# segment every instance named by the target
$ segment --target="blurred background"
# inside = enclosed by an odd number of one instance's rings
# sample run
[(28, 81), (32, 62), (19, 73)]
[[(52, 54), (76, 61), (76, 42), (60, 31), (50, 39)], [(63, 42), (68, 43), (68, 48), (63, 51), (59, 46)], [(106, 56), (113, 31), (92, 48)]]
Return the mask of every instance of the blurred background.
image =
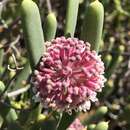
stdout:
[[(102, 116), (97, 119), (94, 116), (94, 120), (91, 121), (87, 124), (96, 123), (100, 121), (100, 120), (104, 120), (109, 122), (110, 130), (130, 130), (130, 0), (101, 0), (104, 6), (105, 12), (105, 16), (103, 34), (102, 41), (99, 53), (100, 53), (105, 64), (106, 70), (106, 74), (105, 75), (107, 79), (106, 86), (101, 94), (99, 94), (99, 102), (92, 106), (92, 109), (86, 113), (80, 114), (79, 118), (82, 120), (93, 116), (101, 106), (106, 106), (108, 110)], [(23, 38), (23, 31), (21, 26), (20, 9), (19, 11), (20, 0), (1, 0), (0, 3), (0, 80), (3, 81), (8, 88), (7, 92), (9, 92), (28, 86), (27, 79), (31, 71), (28, 63), (27, 56), (27, 52), (25, 48), (25, 42)], [(55, 13), (58, 23), (57, 31), (56, 36), (64, 36), (64, 30), (66, 10), (66, 0), (50, 0), (49, 3), (45, 0), (33, 0), (36, 1), (39, 7), (41, 16), (42, 24), (44, 27), (45, 20), (47, 15), (50, 8)], [(82, 23), (84, 19), (84, 11), (87, 5), (88, 0), (80, 0), (80, 4), (76, 29), (75, 36), (76, 37), (80, 38), (81, 28)], [(11, 104), (16, 106), (18, 108), (26, 107), (28, 104), (28, 100), (26, 99), (27, 95), (26, 94), (15, 97), (11, 99)], [(0, 116), (0, 127), (2, 124), (2, 119)]]

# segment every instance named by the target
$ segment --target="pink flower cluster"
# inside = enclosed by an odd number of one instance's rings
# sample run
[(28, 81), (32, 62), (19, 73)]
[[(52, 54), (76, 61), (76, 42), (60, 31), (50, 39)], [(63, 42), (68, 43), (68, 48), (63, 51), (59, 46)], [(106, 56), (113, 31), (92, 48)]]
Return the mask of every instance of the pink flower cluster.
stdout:
[(72, 123), (67, 130), (86, 130), (84, 126), (83, 126), (78, 118), (76, 118)]
[(104, 64), (101, 60), (100, 56), (94, 51), (90, 51), (90, 44), (81, 40), (79, 40), (76, 38), (70, 38), (60, 37), (55, 39), (50, 42), (46, 42), (47, 50), (45, 54), (44, 53), (42, 57), (38, 67), (37, 68), (34, 72), (34, 75), (32, 75), (32, 82), (34, 86), (33, 88), (36, 93), (36, 97), (39, 97), (35, 99), (40, 100), (43, 104), (44, 107), (50, 107), (58, 110), (71, 112), (72, 108), (74, 110), (81, 111), (85, 111), (90, 109), (91, 101), (93, 102), (97, 101), (96, 94), (102, 90), (102, 87), (104, 87), (105, 77), (103, 76), (104, 72)]

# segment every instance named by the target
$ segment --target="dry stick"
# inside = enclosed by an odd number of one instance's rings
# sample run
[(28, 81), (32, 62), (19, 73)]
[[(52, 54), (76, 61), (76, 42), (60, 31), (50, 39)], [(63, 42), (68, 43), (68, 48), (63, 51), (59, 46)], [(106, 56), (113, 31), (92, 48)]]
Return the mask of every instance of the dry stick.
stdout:
[(52, 8), (50, 0), (46, 0), (47, 6), (49, 12), (52, 12)]
[[(3, 7), (6, 6), (7, 2), (9, 2), (9, 0), (2, 0), (4, 1), (0, 1), (0, 14), (2, 11)], [(0, 15), (1, 18), (1, 13)]]
[(14, 61), (15, 67), (16, 68), (11, 68), (9, 64), (8, 66), (8, 70), (13, 71), (17, 72), (15, 71), (19, 70), (22, 70), (24, 68), (22, 67), (18, 67), (18, 66), (15, 55), (13, 53), (12, 56)]
[(15, 49), (13, 50), (17, 53), (16, 54), (20, 55), (16, 47), (14, 46), (19, 42), (20, 38), (20, 35), (18, 35), (16, 39), (14, 41), (9, 44), (8, 43), (8, 42), (4, 44), (0, 44), (0, 49), (3, 49), (8, 47), (8, 50), (10, 48)]
[(17, 90), (12, 92), (7, 93), (5, 96), (10, 97), (14, 97), (19, 95), (29, 90), (30, 86), (28, 84), (28, 86)]
[(13, 77), (8, 83), (6, 86), (5, 90), (1, 93), (0, 98), (3, 96), (6, 91), (10, 86), (17, 76), (18, 74), (18, 73), (17, 71), (15, 76), (13, 76)]
[(21, 56), (19, 51), (18, 50), (15, 45), (18, 43), (19, 43), (19, 41), (21, 37), (22, 36), (18, 35), (15, 41), (12, 42), (9, 47), (13, 49), (16, 53), (16, 55), (20, 57)]
[(8, 33), (11, 32), (13, 27), (20, 21), (20, 17), (16, 18), (9, 26), (8, 24), (8, 27), (4, 29), (1, 33), (1, 38), (4, 33)]
[(7, 3), (8, 2), (11, 0), (3, 0), (2, 3), (4, 7)]
[(3, 9), (9, 1), (10, 0), (4, 0), (0, 2), (0, 20), (2, 23), (4, 28), (7, 29), (8, 27), (8, 25), (4, 22), (6, 21), (1, 18), (2, 16), (1, 17)]
[(23, 67), (19, 68), (17, 64), (17, 62), (14, 54), (12, 54), (13, 59), (16, 67), (15, 69), (10, 68), (9, 64), (8, 66), (8, 70), (13, 71), (17, 72), (16, 73), (14, 77), (13, 75), (13, 77), (6, 86), (5, 90), (1, 93), (0, 98), (3, 96), (6, 91), (10, 86), (15, 79), (19, 73), (19, 70), (23, 69)]

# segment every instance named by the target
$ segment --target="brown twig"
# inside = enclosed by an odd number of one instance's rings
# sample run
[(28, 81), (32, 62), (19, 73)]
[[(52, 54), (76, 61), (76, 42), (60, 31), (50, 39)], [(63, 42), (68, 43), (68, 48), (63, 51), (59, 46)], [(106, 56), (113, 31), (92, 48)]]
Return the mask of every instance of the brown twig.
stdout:
[(49, 12), (52, 12), (52, 8), (50, 0), (46, 0), (47, 7)]

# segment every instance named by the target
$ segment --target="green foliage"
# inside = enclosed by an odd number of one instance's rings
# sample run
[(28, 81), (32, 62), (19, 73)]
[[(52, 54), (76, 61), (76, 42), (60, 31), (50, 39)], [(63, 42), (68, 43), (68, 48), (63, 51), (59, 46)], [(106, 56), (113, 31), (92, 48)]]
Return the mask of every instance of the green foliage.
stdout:
[(105, 56), (104, 60), (105, 68), (109, 68), (107, 67), (109, 66), (112, 59), (112, 55), (110, 54), (109, 54)]
[(113, 92), (114, 88), (114, 80), (110, 79), (106, 82), (106, 83), (105, 87), (103, 89), (101, 94), (99, 94), (101, 98), (106, 97), (107, 97)]
[(114, 71), (116, 67), (117, 68), (123, 60), (123, 58), (121, 54), (124, 52), (125, 48), (123, 45), (120, 45), (117, 49), (117, 54), (115, 54), (112, 58), (112, 60), (107, 70), (106, 77), (108, 80)]
[(0, 96), (2, 94), (5, 89), (5, 86), (3, 82), (1, 80), (0, 83)]
[(34, 69), (35, 65), (37, 65), (38, 62), (45, 49), (44, 44), (43, 30), (42, 29), (41, 21), (38, 7), (37, 6), (32, 0), (23, 0), (22, 4), (21, 5), (21, 15), (24, 34), (25, 40), (26, 40), (26, 44), (28, 52), (28, 54), (30, 62), (32, 69)]
[(75, 30), (77, 21), (78, 12), (79, 4), (79, 0), (74, 1), (76, 0), (67, 0), (67, 9), (66, 18), (65, 31), (65, 35), (70, 34), (72, 38), (73, 37), (74, 37)]
[(89, 125), (88, 125), (87, 129), (90, 130), (94, 130), (96, 126), (96, 124), (91, 124)]
[[(84, 0), (69, 0), (65, 1), (58, 0), (54, 1), (46, 0), (48, 1), (32, 0), (16, 0), (8, 1), (4, 0), (0, 2), (0, 76), (0, 129), (15, 130), (66, 130), (75, 119), (75, 118), (79, 118), (84, 126), (89, 130), (108, 130), (108, 124), (112, 130), (118, 127), (121, 129), (130, 129), (130, 117), (129, 91), (130, 75), (129, 68), (129, 40), (130, 32), (129, 34), (130, 26), (130, 6), (129, 8), (130, 1), (128, 0), (121, 2), (121, 0), (113, 0), (113, 3), (109, 0)], [(43, 109), (43, 107), (35, 103), (32, 99), (33, 94), (31, 89), (24, 91), (17, 95), (17, 90), (20, 90), (29, 86), (32, 87), (30, 83), (30, 74), (39, 62), (39, 60), (46, 50), (44, 43), (44, 36), (46, 41), (50, 41), (57, 36), (64, 35), (74, 37), (74, 36), (91, 43), (92, 49), (98, 51), (102, 56), (105, 66), (105, 76), (107, 79), (105, 86), (99, 96), (99, 101), (96, 105), (92, 104), (91, 110), (83, 114), (74, 112), (70, 115), (65, 112), (56, 112), (49, 109)], [(51, 6), (52, 11), (47, 11), (48, 6)], [(12, 93), (15, 95), (8, 97), (8, 93)], [(19, 37), (20, 37), (16, 43), (12, 42)], [(110, 120), (110, 124), (104, 121)], [(105, 20), (104, 17), (104, 9), (105, 11)], [(15, 57), (11, 58), (13, 54)], [(103, 28), (103, 23), (104, 25), (104, 31)]]
[(83, 39), (83, 40), (88, 42), (92, 45), (92, 49), (97, 50), (98, 52), (100, 45), (102, 36), (102, 32), (104, 19), (104, 9), (102, 4), (97, 0), (93, 1), (95, 2), (90, 3), (89, 7), (88, 5), (85, 11), (85, 17), (84, 19), (82, 28), (81, 33), (81, 39)]
[(94, 123), (96, 121), (98, 121), (102, 119), (108, 111), (108, 108), (106, 106), (102, 106), (98, 108), (94, 114), (89, 117), (87, 118), (89, 119), (85, 119), (83, 122), (84, 125), (89, 125), (87, 124)]
[(3, 58), (4, 50), (2, 49), (0, 49), (0, 69), (1, 67), (3, 62)]
[(52, 12), (50, 12), (47, 16), (46, 21), (45, 19), (44, 30), (45, 41), (50, 41), (50, 40), (55, 38), (57, 27), (57, 22), (55, 14)]
[(94, 130), (108, 130), (108, 122), (101, 121), (103, 122), (99, 122), (96, 126)]
[(75, 119), (77, 114), (75, 113), (77, 112), (72, 112), (71, 115), (65, 112), (64, 112), (61, 119), (57, 128), (57, 130), (66, 130), (69, 126), (74, 120)]
[(130, 104), (129, 104), (125, 106), (123, 111), (120, 115), (119, 118), (122, 120), (127, 121), (130, 125)]
[(15, 87), (14, 85), (13, 90), (15, 90), (21, 88), (25, 85), (26, 85), (27, 79), (28, 77), (31, 72), (31, 70), (29, 62), (28, 62), (24, 65), (24, 69), (21, 70), (18, 74), (15, 80)]
[[(8, 123), (10, 123), (15, 122), (18, 118), (17, 114), (16, 114), (15, 110), (1, 103), (0, 104), (0, 114), (4, 120)], [(8, 103), (10, 102), (8, 101), (7, 101)], [(7, 100), (8, 100), (8, 99), (7, 98)]]

